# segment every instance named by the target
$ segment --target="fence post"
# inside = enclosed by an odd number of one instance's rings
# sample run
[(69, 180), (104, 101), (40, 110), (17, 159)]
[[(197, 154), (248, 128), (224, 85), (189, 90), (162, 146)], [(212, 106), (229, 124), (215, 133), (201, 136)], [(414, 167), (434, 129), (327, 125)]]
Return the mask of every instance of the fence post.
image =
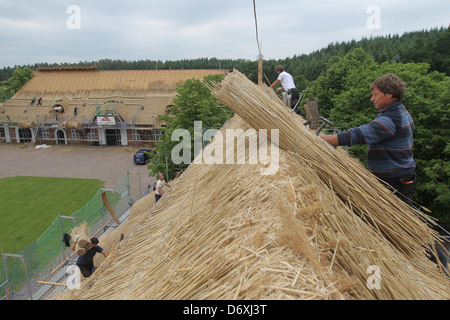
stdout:
[(7, 267), (6, 260), (3, 253), (3, 248), (1, 248), (1, 252), (2, 258), (4, 264), (6, 280), (8, 284), (7, 292), (7, 296), (9, 296), (11, 292), (11, 283), (9, 279), (8, 271)]
[[(29, 278), (28, 273), (27, 267), (24, 255), (23, 254), (17, 255), (19, 254), (4, 254), (2, 249), (2, 259), (5, 260), (5, 257), (19, 258), (22, 262), (24, 267), (26, 278), (27, 286), (29, 294), (30, 300), (33, 300), (32, 292)], [(6, 267), (6, 261), (5, 263), (5, 269)]]
[(141, 181), (140, 172), (136, 171), (127, 171), (127, 183), (128, 193), (130, 197), (130, 201), (129, 204), (130, 206), (133, 202), (133, 200), (131, 196), (131, 190), (130, 181), (129, 177), (130, 173), (135, 173), (138, 175), (139, 191), (138, 199), (142, 196), (141, 185)]

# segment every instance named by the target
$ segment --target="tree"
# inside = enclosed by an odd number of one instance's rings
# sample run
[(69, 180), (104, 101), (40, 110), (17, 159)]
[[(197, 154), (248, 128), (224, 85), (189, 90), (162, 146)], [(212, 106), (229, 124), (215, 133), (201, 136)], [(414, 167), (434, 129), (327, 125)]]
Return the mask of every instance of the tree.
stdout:
[[(190, 140), (190, 150), (194, 150), (194, 130), (196, 121), (201, 121), (202, 128), (220, 128), (231, 115), (231, 111), (226, 107), (220, 105), (212, 95), (209, 89), (199, 79), (189, 79), (182, 85), (177, 88), (177, 96), (173, 99), (174, 105), (171, 110), (171, 114), (161, 115), (158, 117), (168, 125), (163, 129), (163, 141), (155, 147), (156, 154), (150, 155), (151, 160), (159, 160), (155, 163), (149, 165), (150, 175), (156, 177), (159, 172), (165, 173), (167, 170), (169, 175), (168, 179), (172, 179), (178, 171), (187, 168), (190, 163), (175, 163), (172, 158), (172, 153), (177, 145), (183, 142), (179, 140), (173, 141), (173, 136), (177, 129), (183, 129), (189, 134)], [(219, 82), (223, 79), (223, 75), (211, 75), (204, 78), (204, 82)], [(193, 161), (195, 154), (191, 152), (189, 161)], [(166, 158), (167, 160), (167, 168), (166, 167)]]
[(8, 99), (11, 97), (27, 83), (33, 76), (33, 70), (25, 66), (23, 69), (16, 68), (14, 71), (12, 76), (7, 80), (0, 82), (0, 96)]
[(430, 63), (432, 69), (441, 72), (443, 72), (450, 76), (450, 58), (448, 53), (450, 52), (450, 29), (448, 28), (439, 34), (439, 38), (437, 40), (430, 44), (431, 59)]
[[(307, 90), (307, 96), (311, 99), (318, 98), (320, 115), (329, 118), (335, 102), (334, 100), (336, 96), (346, 91), (346, 83), (348, 75), (354, 70), (372, 68), (376, 65), (375, 61), (362, 49), (358, 48), (343, 57), (334, 57), (328, 63), (326, 71), (319, 76)], [(355, 115), (343, 114), (335, 118), (336, 121), (346, 122)]]

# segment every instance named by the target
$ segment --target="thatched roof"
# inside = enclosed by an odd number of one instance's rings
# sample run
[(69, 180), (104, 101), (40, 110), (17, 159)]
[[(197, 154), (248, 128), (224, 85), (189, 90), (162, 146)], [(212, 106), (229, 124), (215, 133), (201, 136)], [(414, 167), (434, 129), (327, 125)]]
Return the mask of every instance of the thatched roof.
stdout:
[[(450, 295), (448, 280), (438, 267), (427, 258), (424, 246), (435, 237), (426, 216), (410, 210), (342, 149), (324, 151), (321, 140), (312, 133), (299, 131), (292, 134), (303, 136), (302, 152), (283, 148), (284, 138), (280, 137), (279, 170), (270, 175), (263, 174), (270, 164), (249, 164), (248, 152), (238, 159), (237, 144), (225, 148), (219, 134), (204, 150), (204, 154), (214, 155), (222, 148), (224, 155), (233, 150), (236, 157), (233, 164), (218, 164), (194, 163), (175, 181), (171, 182), (172, 189), (154, 206), (153, 194), (143, 199), (131, 220), (99, 243), (112, 253), (94, 275), (83, 282), (80, 290), (67, 291), (55, 299), (312, 299), (449, 299)], [(241, 129), (238, 139), (256, 127), (240, 107), (257, 108), (261, 118), (265, 118), (264, 112), (271, 112), (273, 122), (283, 118), (287, 123), (303, 123), (300, 117), (291, 113), (262, 89), (246, 84), (237, 88), (231, 107), (239, 113), (219, 131), (224, 138), (228, 129)], [(334, 161), (335, 170), (326, 179), (327, 161)], [(245, 104), (244, 90), (253, 97), (253, 107)], [(214, 94), (220, 98), (222, 89), (230, 93), (227, 83), (223, 84)], [(346, 171), (345, 165), (358, 172), (357, 181)], [(378, 201), (372, 204), (371, 199), (376, 193)], [(269, 154), (278, 147), (272, 143)], [(126, 238), (119, 242), (122, 233)], [(311, 150), (305, 151), (305, 143)], [(367, 189), (359, 189), (361, 184)]]
[[(138, 70), (100, 71), (95, 68), (61, 68), (59, 69), (44, 69), (36, 72), (34, 77), (20, 90), (0, 108), (0, 122), (18, 122), (24, 119), (24, 110), (30, 109), (27, 117), (36, 120), (36, 115), (46, 116), (50, 113), (55, 104), (62, 100), (65, 108), (65, 115), (69, 116), (72, 121), (81, 121), (82, 117), (93, 120), (97, 105), (102, 105), (110, 100), (122, 101), (116, 110), (126, 122), (131, 122), (135, 116), (135, 124), (146, 125), (150, 124), (158, 126), (157, 115), (164, 114), (167, 106), (171, 105), (173, 99), (176, 95), (176, 87), (189, 79), (195, 78), (202, 80), (206, 75), (219, 74), (226, 74), (227, 70), (220, 69), (170, 70)], [(36, 101), (33, 107), (29, 109), (30, 101), (34, 96)], [(42, 97), (42, 105), (37, 105), (37, 100)], [(77, 107), (78, 115), (74, 117), (74, 112)]]

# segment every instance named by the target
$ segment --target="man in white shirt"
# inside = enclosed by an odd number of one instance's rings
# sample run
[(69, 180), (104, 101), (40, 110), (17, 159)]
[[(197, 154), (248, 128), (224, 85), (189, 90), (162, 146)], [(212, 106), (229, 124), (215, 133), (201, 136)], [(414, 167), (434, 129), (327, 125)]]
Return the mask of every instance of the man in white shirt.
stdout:
[[(289, 95), (291, 95), (291, 108), (295, 107), (299, 98), (299, 91), (296, 87), (292, 76), (284, 70), (284, 66), (280, 65), (276, 67), (276, 71), (278, 75), (278, 77), (276, 81), (271, 85), (271, 89), (272, 88), (276, 87), (280, 82), (285, 92)], [(296, 113), (301, 115), (304, 117), (306, 116), (300, 111), (298, 107), (297, 107), (295, 111)]]
[(165, 187), (163, 186), (167, 186), (170, 188), (172, 187), (164, 181), (164, 177), (162, 173), (160, 173), (158, 174), (159, 178), (156, 184), (156, 188), (155, 197), (156, 202), (163, 196), (164, 192), (163, 188)]

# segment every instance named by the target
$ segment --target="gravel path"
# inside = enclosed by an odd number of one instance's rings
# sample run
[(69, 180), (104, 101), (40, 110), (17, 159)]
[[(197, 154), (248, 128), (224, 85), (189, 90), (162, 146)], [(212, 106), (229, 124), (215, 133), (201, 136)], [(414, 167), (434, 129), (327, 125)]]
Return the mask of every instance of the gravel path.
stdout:
[(120, 181), (129, 170), (129, 176), (131, 193), (133, 199), (147, 188), (148, 184), (154, 184), (156, 179), (148, 176), (148, 172), (147, 165), (136, 165), (133, 161), (133, 155), (141, 147), (122, 146), (124, 147), (108, 146), (73, 146), (57, 145), (44, 149), (29, 149), (28, 145), (20, 144), (6, 144), (2, 143), (0, 146), (0, 178), (20, 176), (30, 176), (72, 178), (98, 179), (105, 182), (105, 188), (110, 188)]

